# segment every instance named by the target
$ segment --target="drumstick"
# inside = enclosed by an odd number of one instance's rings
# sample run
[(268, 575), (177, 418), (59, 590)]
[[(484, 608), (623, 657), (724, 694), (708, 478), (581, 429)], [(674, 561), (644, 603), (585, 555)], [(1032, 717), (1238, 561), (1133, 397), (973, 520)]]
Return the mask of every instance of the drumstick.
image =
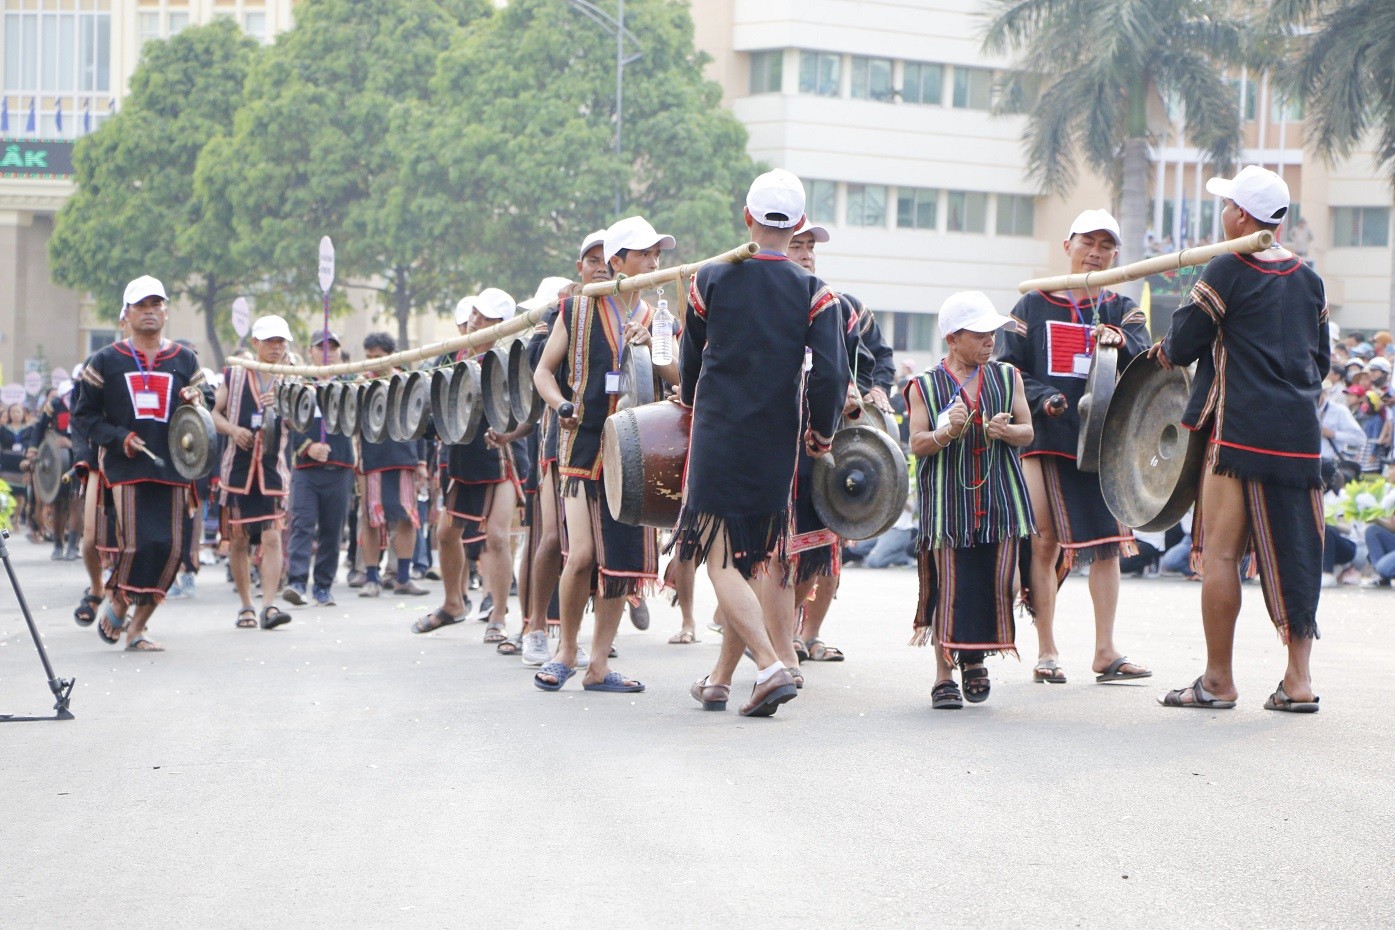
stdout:
[(149, 449), (143, 445), (136, 447), (154, 461), (157, 466), (163, 468), (166, 464), (165, 460), (154, 453)]

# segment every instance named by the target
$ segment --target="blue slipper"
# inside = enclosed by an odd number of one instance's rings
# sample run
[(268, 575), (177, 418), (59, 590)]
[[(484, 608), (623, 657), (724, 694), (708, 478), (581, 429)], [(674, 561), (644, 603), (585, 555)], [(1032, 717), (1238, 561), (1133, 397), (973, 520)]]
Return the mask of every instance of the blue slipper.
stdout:
[[(534, 677), (534, 683), (539, 689), (552, 692), (559, 691), (569, 679), (576, 674), (576, 669), (559, 662), (551, 661), (541, 667)], [(549, 675), (557, 679), (555, 683), (543, 681), (539, 676)]]
[(638, 693), (645, 691), (645, 686), (637, 681), (628, 680), (620, 673), (612, 671), (599, 683), (582, 685), (584, 690), (589, 691), (619, 693)]

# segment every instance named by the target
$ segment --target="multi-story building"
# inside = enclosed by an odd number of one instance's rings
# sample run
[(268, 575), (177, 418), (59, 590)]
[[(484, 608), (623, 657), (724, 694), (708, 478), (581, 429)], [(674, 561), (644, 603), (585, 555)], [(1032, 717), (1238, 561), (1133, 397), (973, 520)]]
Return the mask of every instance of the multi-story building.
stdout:
[[(1012, 305), (1020, 279), (1067, 270), (1059, 240), (1078, 209), (1110, 205), (1111, 195), (1103, 181), (1086, 173), (1068, 198), (1041, 197), (1028, 176), (1022, 138), (1025, 116), (992, 116), (994, 72), (1009, 63), (981, 54), (984, 6), (981, 0), (709, 0), (692, 5), (698, 46), (712, 58), (707, 74), (723, 86), (725, 102), (749, 130), (753, 157), (793, 171), (806, 180), (811, 218), (829, 227), (833, 239), (820, 248), (820, 274), (877, 310), (898, 351), (938, 351), (934, 313), (945, 296), (960, 289), (985, 290), (1001, 308)], [(1316, 235), (1311, 255), (1328, 281), (1334, 317), (1346, 328), (1382, 328), (1390, 309), (1390, 199), (1366, 152), (1328, 170), (1303, 148), (1301, 113), (1241, 74), (1234, 81), (1246, 119), (1247, 160), (1282, 171), (1293, 189), (1295, 215), (1306, 216)], [(1190, 241), (1219, 233), (1217, 203), (1200, 185), (1205, 169), (1195, 147), (1163, 138), (1155, 151), (1154, 225), (1158, 240), (1185, 233)], [(1168, 120), (1159, 101), (1159, 122)]]

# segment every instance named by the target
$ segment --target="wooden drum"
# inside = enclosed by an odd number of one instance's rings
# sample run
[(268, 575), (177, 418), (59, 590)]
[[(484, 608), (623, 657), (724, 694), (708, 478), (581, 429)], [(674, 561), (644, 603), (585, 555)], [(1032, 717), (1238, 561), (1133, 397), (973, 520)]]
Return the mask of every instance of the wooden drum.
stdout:
[(688, 450), (692, 410), (674, 402), (661, 401), (620, 411), (606, 419), (602, 439), (603, 477), (607, 501), (612, 517), (622, 523), (668, 529), (676, 523), (682, 501), (683, 479)]

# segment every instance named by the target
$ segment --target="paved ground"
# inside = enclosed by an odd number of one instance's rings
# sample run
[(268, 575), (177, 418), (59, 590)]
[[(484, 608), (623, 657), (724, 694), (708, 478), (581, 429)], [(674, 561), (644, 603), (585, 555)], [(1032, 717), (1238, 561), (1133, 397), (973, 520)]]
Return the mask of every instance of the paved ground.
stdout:
[[(1259, 706), (1280, 675), (1282, 655), (1255, 587), (1247, 587), (1239, 650), (1242, 705), (1232, 712), (1162, 710), (1153, 695), (1194, 678), (1202, 659), (1196, 585), (1163, 580), (1125, 582), (1121, 644), (1159, 672), (1146, 686), (1095, 686), (1087, 672), (1091, 644), (1084, 582), (1073, 578), (1061, 597), (1067, 687), (1032, 685), (1027, 661), (995, 660), (991, 702), (956, 713), (929, 710), (931, 654), (906, 647), (916, 580), (912, 571), (850, 571), (828, 635), (851, 656), (846, 664), (807, 666), (808, 688), (770, 721), (700, 711), (685, 689), (714, 659), (716, 633), (689, 647), (666, 646), (677, 614), (656, 603), (650, 632), (623, 631), (617, 667), (649, 684), (639, 697), (536, 692), (520, 664), (480, 645), (481, 623), (419, 638), (406, 630), (424, 604), (345, 596), (339, 609), (300, 609), (279, 632), (237, 631), (221, 568), (204, 572), (196, 601), (170, 602), (152, 629), (171, 651), (157, 656), (121, 653), (71, 621), (80, 571), (21, 540), (11, 542), (16, 568), (60, 676), (77, 676), (73, 722), (10, 723), (0, 728), (0, 850), (5, 878), (0, 927), (297, 926), (748, 926), (760, 921), (786, 926), (1389, 926), (1394, 920), (1391, 726), (1395, 594), (1347, 589), (1325, 592), (1316, 667), (1324, 711), (1312, 717), (1267, 713)], [(0, 583), (0, 713), (33, 713), (49, 706), (41, 670), (10, 592)], [(1031, 658), (1034, 635), (1025, 625), (1018, 638)]]

